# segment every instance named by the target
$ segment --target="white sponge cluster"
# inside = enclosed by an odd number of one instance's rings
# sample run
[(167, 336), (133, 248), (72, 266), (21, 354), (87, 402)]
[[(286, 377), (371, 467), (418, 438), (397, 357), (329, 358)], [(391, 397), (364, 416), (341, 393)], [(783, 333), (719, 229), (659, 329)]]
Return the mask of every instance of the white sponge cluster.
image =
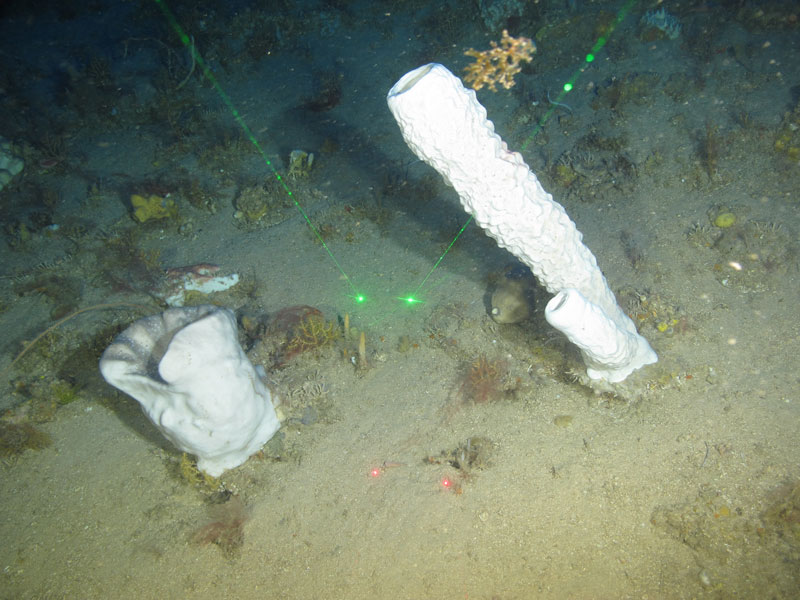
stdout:
[(407, 73), (390, 90), (387, 101), (406, 142), (419, 158), (435, 168), (457, 192), (464, 208), (487, 233), (529, 267), (544, 286), (555, 295), (546, 312), (547, 320), (581, 348), (590, 377), (614, 382), (624, 380), (633, 370), (656, 361), (657, 357), (645, 339), (638, 334), (633, 323), (619, 307), (592, 253), (582, 242), (582, 236), (561, 206), (544, 190), (519, 153), (511, 152), (496, 133), (484, 107), (478, 102), (474, 91), (466, 89), (460, 80), (442, 65), (431, 63)]

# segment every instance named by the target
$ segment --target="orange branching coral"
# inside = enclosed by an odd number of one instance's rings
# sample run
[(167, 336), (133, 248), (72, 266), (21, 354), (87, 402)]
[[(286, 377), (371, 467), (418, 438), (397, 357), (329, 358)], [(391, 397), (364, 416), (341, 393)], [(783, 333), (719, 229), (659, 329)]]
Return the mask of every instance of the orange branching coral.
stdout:
[(302, 319), (294, 330), (293, 335), (288, 342), (287, 348), (287, 356), (290, 357), (311, 350), (316, 350), (330, 345), (338, 337), (340, 332), (336, 323), (330, 321), (326, 321), (321, 314), (309, 314)]
[(520, 61), (530, 62), (536, 49), (535, 45), (531, 39), (523, 37), (515, 38), (509, 36), (507, 30), (503, 30), (500, 45), (491, 40), (492, 49), (479, 52), (471, 48), (464, 54), (476, 59), (474, 63), (468, 65), (465, 69), (466, 74), (464, 79), (473, 89), (478, 90), (487, 85), (491, 91), (496, 91), (496, 84), (500, 84), (507, 90), (515, 84), (514, 76), (521, 71)]

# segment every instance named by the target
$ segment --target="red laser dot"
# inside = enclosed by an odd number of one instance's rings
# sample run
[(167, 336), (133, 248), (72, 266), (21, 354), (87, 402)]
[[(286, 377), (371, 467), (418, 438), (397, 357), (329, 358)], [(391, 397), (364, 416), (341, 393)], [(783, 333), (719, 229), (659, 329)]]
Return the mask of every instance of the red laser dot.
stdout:
[(452, 481), (447, 478), (444, 478), (442, 481), (442, 486), (446, 488), (450, 488), (452, 485)]
[(378, 468), (374, 468), (370, 471), (370, 475), (373, 477), (378, 477), (381, 473), (380, 469)]

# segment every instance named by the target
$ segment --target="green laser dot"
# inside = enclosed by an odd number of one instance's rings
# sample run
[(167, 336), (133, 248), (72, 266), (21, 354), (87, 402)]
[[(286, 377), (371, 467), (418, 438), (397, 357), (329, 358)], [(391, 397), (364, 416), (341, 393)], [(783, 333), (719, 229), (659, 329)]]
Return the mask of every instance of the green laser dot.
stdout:
[(587, 54), (586, 59), (585, 59), (587, 63), (589, 63), (593, 62), (595, 57), (594, 56), (593, 54)]
[(563, 88), (565, 92), (568, 92), (572, 90), (573, 89), (573, 85), (570, 83), (566, 83)]

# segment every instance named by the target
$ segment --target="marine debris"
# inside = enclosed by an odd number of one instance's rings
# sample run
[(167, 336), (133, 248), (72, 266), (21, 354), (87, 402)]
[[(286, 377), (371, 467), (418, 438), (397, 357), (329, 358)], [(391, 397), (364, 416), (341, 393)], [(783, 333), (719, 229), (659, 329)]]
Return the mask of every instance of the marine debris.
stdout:
[(192, 292), (198, 292), (202, 294), (208, 294), (227, 290), (239, 283), (239, 275), (235, 273), (225, 276), (214, 275), (221, 269), (218, 265), (207, 263), (201, 263), (193, 265), (167, 269), (165, 282), (155, 294), (165, 301), (167, 305), (174, 307), (184, 306), (188, 294)]

